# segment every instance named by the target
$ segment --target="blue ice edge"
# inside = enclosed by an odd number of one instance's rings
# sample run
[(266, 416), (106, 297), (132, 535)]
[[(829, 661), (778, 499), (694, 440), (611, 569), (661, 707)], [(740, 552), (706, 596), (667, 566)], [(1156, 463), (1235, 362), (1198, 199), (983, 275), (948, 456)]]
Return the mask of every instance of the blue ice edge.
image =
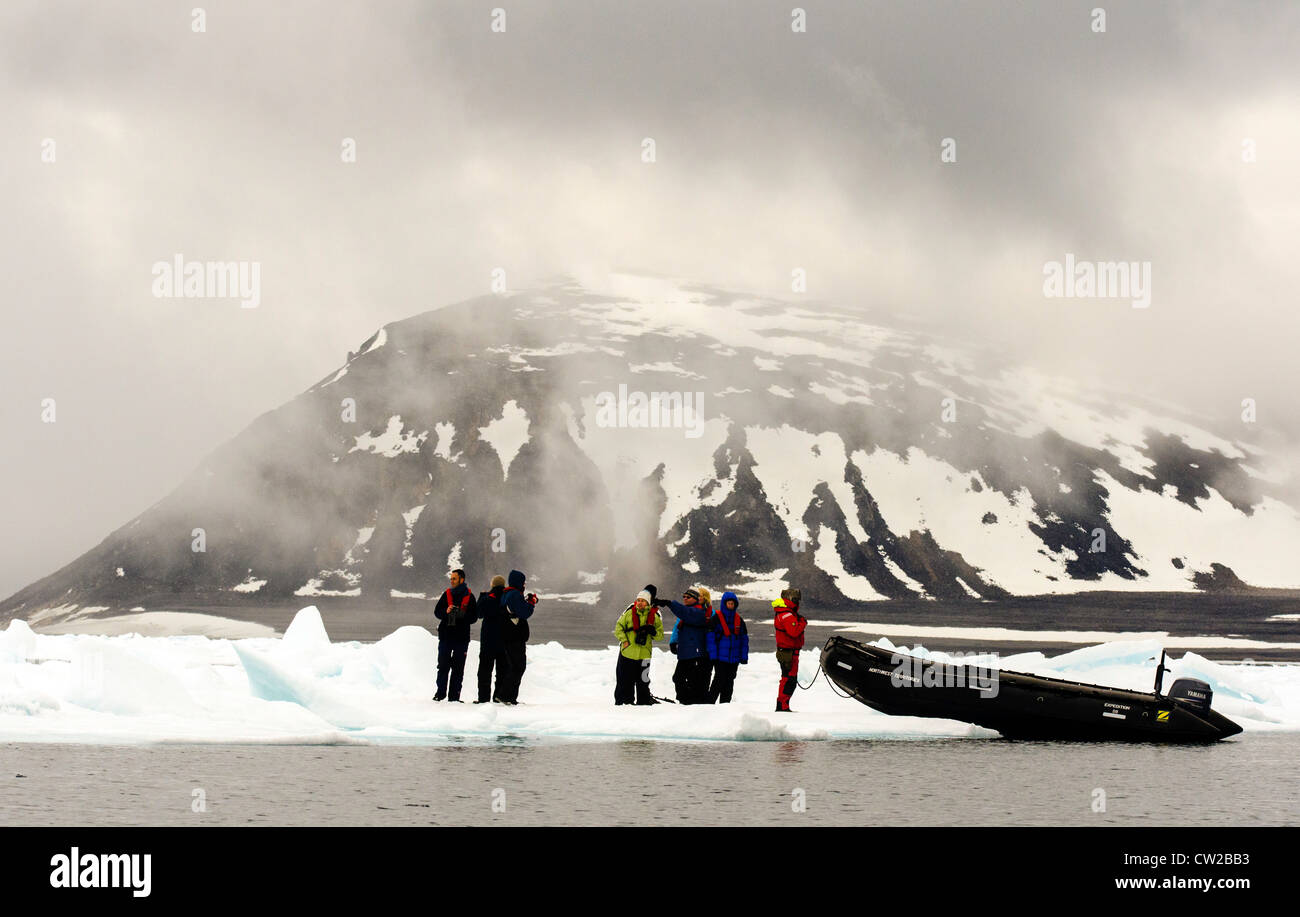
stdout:
[[(325, 694), (318, 683), (295, 675), (259, 653), (235, 644), (234, 649), (248, 677), (251, 693), (264, 700), (292, 702), (316, 714), (344, 734), (375, 744), (392, 745), (435, 745), (496, 744), (504, 733), (494, 730), (469, 730), (426, 732), (394, 728), (376, 727), (367, 723), (367, 714)], [(928, 734), (909, 734), (892, 731), (884, 733), (875, 730), (827, 733), (805, 736), (780, 734), (784, 728), (775, 723), (769, 734), (729, 736), (692, 736), (647, 732), (582, 732), (548, 731), (544, 733), (505, 733), (509, 735), (527, 736), (530, 742), (559, 741), (609, 741), (613, 740), (699, 742), (800, 742), (875, 739), (912, 739), (947, 738)], [(969, 725), (954, 722), (955, 726), (968, 729)], [(987, 732), (987, 737), (996, 737), (996, 733)]]
[[(647, 733), (643, 734), (597, 732), (528, 734), (481, 731), (465, 731), (457, 733), (405, 733), (401, 735), (371, 735), (359, 736), (365, 743), (384, 746), (536, 746), (552, 744), (603, 743), (614, 741), (649, 741), (697, 744), (736, 743), (782, 744), (793, 742), (880, 741), (934, 741), (938, 742), (979, 740), (999, 738), (998, 734), (958, 736), (892, 732), (886, 733), (873, 732), (836, 734), (811, 737), (696, 737)], [(356, 731), (348, 730), (346, 734), (357, 735)]]
[[(988, 740), (1001, 738), (996, 732), (957, 721), (948, 721), (959, 734), (941, 734), (890, 729), (819, 730), (813, 735), (789, 735), (782, 725), (752, 714), (759, 722), (753, 734), (696, 736), (655, 732), (563, 731), (550, 730), (530, 732), (508, 727), (506, 731), (491, 729), (468, 729), (425, 731), (395, 726), (375, 725), (371, 714), (354, 706), (329, 689), (328, 678), (323, 682), (310, 676), (299, 674), (258, 652), (235, 643), (234, 649), (248, 678), (250, 692), (263, 700), (294, 703), (315, 714), (339, 734), (357, 743), (392, 746), (490, 746), (502, 744), (531, 745), (583, 742), (643, 741), (698, 743), (738, 742), (912, 741)], [(1134, 648), (1133, 659), (1148, 651)], [(1076, 656), (1089, 655), (1087, 649)]]

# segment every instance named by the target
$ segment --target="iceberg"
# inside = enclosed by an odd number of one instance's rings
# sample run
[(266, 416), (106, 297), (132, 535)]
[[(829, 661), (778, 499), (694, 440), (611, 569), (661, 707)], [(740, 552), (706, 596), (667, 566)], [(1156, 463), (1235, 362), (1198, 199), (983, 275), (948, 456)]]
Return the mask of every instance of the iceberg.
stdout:
[[(424, 627), (404, 626), (375, 643), (332, 643), (319, 610), (310, 606), (299, 611), (282, 637), (141, 636), (137, 634), (38, 634), (20, 620), (0, 632), (0, 742), (153, 743), (157, 742), (449, 744), (522, 740), (820, 741), (841, 739), (988, 738), (996, 734), (961, 722), (887, 716), (836, 694), (827, 679), (816, 676), (817, 648), (806, 648), (801, 681), (812, 686), (795, 694), (793, 715), (774, 713), (778, 667), (772, 653), (755, 653), (739, 673), (732, 705), (614, 707), (615, 650), (574, 650), (553, 642), (531, 646), (519, 706), (472, 705), (478, 648), (470, 646), (463, 704), (432, 702), (438, 640)], [(1251, 733), (1300, 730), (1300, 666), (1216, 662), (1190, 652), (1170, 662), (1166, 685), (1182, 675), (1207, 681), (1215, 691), (1215, 705)], [(1098, 644), (1051, 657), (1032, 651), (992, 661), (1009, 669), (1122, 687), (1150, 690), (1159, 642), (1145, 639)], [(651, 666), (652, 694), (671, 698), (674, 656), (656, 649)], [(901, 652), (942, 659), (948, 655), (918, 646)], [(876, 645), (895, 648), (883, 638)]]

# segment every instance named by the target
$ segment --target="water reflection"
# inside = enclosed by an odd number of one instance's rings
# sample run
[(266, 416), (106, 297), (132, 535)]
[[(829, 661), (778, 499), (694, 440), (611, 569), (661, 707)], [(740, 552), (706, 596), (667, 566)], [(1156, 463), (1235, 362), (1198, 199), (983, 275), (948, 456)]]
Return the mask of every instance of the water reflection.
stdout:
[(805, 759), (807, 743), (795, 741), (789, 741), (777, 744), (775, 750), (774, 759), (777, 764), (785, 766), (803, 763)]

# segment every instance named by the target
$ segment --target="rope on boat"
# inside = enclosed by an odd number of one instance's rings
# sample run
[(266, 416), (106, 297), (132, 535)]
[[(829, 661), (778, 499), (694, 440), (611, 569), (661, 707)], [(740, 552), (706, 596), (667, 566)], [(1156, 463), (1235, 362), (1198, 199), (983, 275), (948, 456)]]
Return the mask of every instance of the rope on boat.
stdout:
[[(852, 694), (840, 691), (835, 684), (834, 680), (828, 676), (826, 680), (832, 691), (839, 696), (852, 699)], [(799, 684), (796, 677), (796, 682), (799, 688), (806, 690), (811, 688), (823, 671), (821, 664), (819, 663), (817, 672), (814, 674), (814, 678), (807, 685)]]
[[(796, 683), (799, 688), (805, 690), (809, 690), (815, 683), (822, 672), (822, 667), (819, 661), (818, 668), (814, 675), (813, 679), (806, 685), (800, 684), (796, 675)], [(828, 683), (831, 681), (828, 677)]]
[[(804, 690), (809, 690), (816, 683), (817, 679), (823, 672), (823, 667), (820, 661), (820, 653), (818, 668), (812, 680), (806, 686), (798, 682), (798, 679), (796, 675), (796, 683), (798, 687)], [(827, 676), (827, 682), (833, 692), (839, 696), (849, 698), (853, 697), (852, 693), (841, 692), (836, 685), (833, 679)]]

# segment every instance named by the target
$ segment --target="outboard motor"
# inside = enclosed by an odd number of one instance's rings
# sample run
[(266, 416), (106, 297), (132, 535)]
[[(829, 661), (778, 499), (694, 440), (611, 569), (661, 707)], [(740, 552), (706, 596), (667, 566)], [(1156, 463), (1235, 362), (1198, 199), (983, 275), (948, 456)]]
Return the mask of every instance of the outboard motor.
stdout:
[(1173, 683), (1168, 696), (1172, 699), (1186, 705), (1199, 712), (1208, 713), (1211, 708), (1213, 693), (1209, 685), (1205, 682), (1197, 679), (1187, 678), (1179, 678)]

